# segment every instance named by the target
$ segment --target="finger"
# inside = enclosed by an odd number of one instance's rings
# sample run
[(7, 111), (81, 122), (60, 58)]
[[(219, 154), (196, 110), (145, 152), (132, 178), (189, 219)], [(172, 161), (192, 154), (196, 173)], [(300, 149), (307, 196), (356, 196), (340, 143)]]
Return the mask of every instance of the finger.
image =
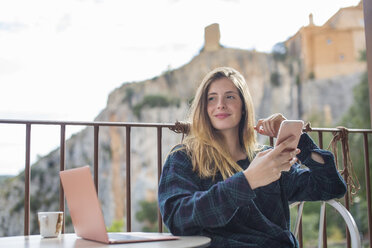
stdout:
[(281, 153), (286, 149), (288, 149), (288, 145), (295, 140), (295, 136), (292, 135), (290, 136), (284, 140), (278, 145), (273, 149), (273, 155), (277, 155)]
[(269, 119), (267, 120), (275, 120), (275, 119), (277, 116), (276, 112), (275, 114), (273, 114), (267, 118)]
[(282, 155), (282, 161), (287, 162), (292, 160), (295, 156), (294, 150), (292, 151), (286, 150), (281, 153)]
[(290, 160), (295, 157), (300, 153), (300, 149), (296, 148), (297, 149), (287, 148), (282, 152), (282, 154), (286, 154), (286, 156), (288, 159), (289, 160)]
[(296, 150), (296, 154), (297, 156), (300, 152), (301, 154), (301, 150), (297, 148)]
[(270, 122), (266, 121), (264, 122), (263, 123), (263, 129), (265, 133), (269, 136), (272, 136), (272, 134), (270, 126)]
[(297, 157), (293, 158), (289, 161), (285, 163), (283, 163), (281, 167), (281, 171), (289, 171), (293, 165), (297, 162), (297, 158), (295, 158)]
[(263, 122), (263, 119), (259, 119), (256, 125), (257, 128), (261, 127)]
[(257, 132), (262, 133), (262, 127), (263, 119), (259, 119), (261, 120), (258, 120), (257, 125), (256, 123), (255, 129)]
[(298, 161), (297, 157), (294, 157), (293, 159), (289, 161), (289, 165), (290, 163), (289, 168), (289, 169)]
[(258, 132), (263, 135), (270, 136), (270, 134), (266, 126), (267, 125), (266, 121), (263, 120), (261, 124), (260, 125), (259, 131)]
[(266, 150), (265, 150), (258, 153), (257, 156), (263, 156), (269, 153), (274, 149), (271, 148)]
[(289, 160), (290, 160), (296, 157), (297, 153), (298, 155), (300, 151), (298, 148), (290, 152), (289, 157), (290, 157)]
[(266, 125), (267, 125), (266, 121), (262, 121), (261, 125), (262, 129), (264, 132), (264, 133), (268, 134)]
[(277, 121), (282, 122), (283, 120), (287, 120), (286, 119), (281, 113), (279, 113), (275, 116)]
[(271, 135), (273, 138), (275, 135), (275, 121), (270, 121), (269, 124)]
[(290, 161), (291, 165), (291, 166), (295, 164), (298, 160), (298, 159), (299, 158), (295, 157)]
[(277, 163), (280, 165), (283, 165), (287, 163), (295, 158), (294, 151), (293, 153), (294, 149), (292, 152), (287, 150), (285, 150), (279, 154), (274, 158), (272, 159), (278, 162)]
[(257, 133), (262, 134), (263, 134), (263, 131), (262, 127), (254, 126), (254, 130), (255, 129)]

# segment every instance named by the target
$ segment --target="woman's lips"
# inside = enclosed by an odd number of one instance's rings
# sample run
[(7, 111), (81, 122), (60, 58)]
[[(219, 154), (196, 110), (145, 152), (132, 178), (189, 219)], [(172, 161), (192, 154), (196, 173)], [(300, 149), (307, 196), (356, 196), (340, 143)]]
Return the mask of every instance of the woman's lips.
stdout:
[(215, 117), (219, 119), (224, 119), (230, 116), (231, 115), (226, 113), (222, 113), (220, 114), (216, 114)]

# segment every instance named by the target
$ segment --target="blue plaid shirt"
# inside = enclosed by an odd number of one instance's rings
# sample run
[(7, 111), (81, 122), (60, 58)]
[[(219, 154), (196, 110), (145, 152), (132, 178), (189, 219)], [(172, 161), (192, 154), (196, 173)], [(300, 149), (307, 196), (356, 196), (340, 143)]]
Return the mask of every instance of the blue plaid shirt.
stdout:
[[(298, 201), (309, 201), (326, 200), (342, 197), (346, 191), (346, 184), (337, 171), (332, 153), (318, 148), (307, 134), (302, 134), (298, 147), (302, 151), (297, 156), (309, 169), (300, 168), (299, 164), (294, 164), (289, 172), (283, 172), (280, 179), (266, 186), (252, 190), (243, 173), (239, 172), (224, 181), (219, 173), (214, 179), (202, 179), (192, 169), (192, 162), (184, 150), (175, 151), (169, 155), (164, 165), (159, 187), (158, 196), (160, 210), (165, 224), (174, 235), (201, 235), (211, 237), (211, 247), (262, 247), (266, 248), (293, 247), (298, 247), (298, 242), (290, 231), (290, 221), (289, 202)], [(320, 164), (311, 159), (311, 152), (316, 152), (323, 157), (325, 164)], [(244, 170), (250, 165), (247, 159), (238, 161), (239, 166)]]

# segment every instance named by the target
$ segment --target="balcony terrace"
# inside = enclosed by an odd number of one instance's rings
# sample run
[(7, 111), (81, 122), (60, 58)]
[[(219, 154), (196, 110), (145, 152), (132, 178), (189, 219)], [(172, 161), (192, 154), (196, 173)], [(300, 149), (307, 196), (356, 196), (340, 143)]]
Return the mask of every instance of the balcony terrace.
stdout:
[[(371, 172), (371, 163), (370, 159), (371, 147), (368, 145), (371, 140), (372, 129), (321, 128), (312, 128), (308, 126), (304, 131), (310, 133), (318, 144), (320, 148), (327, 149), (328, 145), (325, 141), (325, 137), (332, 138), (332, 147), (338, 162), (339, 169), (342, 169), (344, 178), (348, 183), (349, 190), (342, 202), (345, 208), (352, 212), (359, 213), (363, 211), (364, 220), (367, 224), (367, 228), (362, 229), (357, 220), (364, 247), (372, 247)], [(131, 171), (133, 168), (131, 164), (131, 130), (134, 128), (146, 128), (155, 129), (157, 136), (156, 144), (157, 158), (155, 164), (157, 171), (157, 175), (153, 175), (159, 180), (162, 168), (162, 164), (165, 158), (162, 155), (162, 137), (164, 129), (170, 129), (177, 133), (183, 133), (186, 131), (179, 129), (179, 125), (168, 123), (132, 123), (110, 122), (81, 122), (20, 120), (0, 119), (0, 125), (19, 125), (25, 127), (25, 152), (24, 185), (24, 219), (23, 232), (25, 236), (30, 235), (30, 212), (31, 164), (30, 159), (32, 126), (36, 125), (49, 126), (56, 126), (60, 128), (59, 165), (59, 172), (67, 169), (65, 163), (66, 151), (65, 147), (66, 143), (66, 127), (71, 126), (84, 126), (93, 128), (92, 136), (94, 141), (93, 152), (93, 173), (95, 185), (98, 193), (99, 180), (100, 176), (98, 172), (99, 166), (99, 131), (104, 127), (116, 127), (125, 130), (125, 151), (126, 157), (125, 165), (126, 173), (125, 184), (126, 195), (125, 199), (126, 207), (125, 215), (126, 223), (126, 231), (132, 231), (131, 210), (132, 202), (131, 179)], [(372, 0), (363, 0), (366, 37), (369, 84), (370, 111), (372, 119)], [(355, 190), (358, 184), (354, 172), (354, 167), (351, 162), (350, 158), (350, 154), (360, 152), (361, 148), (363, 151), (361, 160), (364, 173), (364, 178), (358, 177), (360, 183), (364, 188), (365, 195), (359, 195), (359, 199), (367, 206), (365, 210), (355, 208), (356, 202), (351, 197)], [(324, 221), (322, 233), (322, 240), (318, 247), (326, 247), (329, 245), (327, 239), (327, 221)], [(59, 210), (65, 211), (65, 198), (63, 190), (60, 184), (59, 197)], [(300, 246), (303, 247), (303, 238), (307, 233), (302, 231), (306, 224), (300, 222), (299, 229), (299, 236)], [(354, 146), (349, 146), (349, 138), (358, 135), (361, 137), (361, 143)], [(346, 241), (338, 246), (333, 247), (345, 247), (345, 242), (347, 247), (351, 247), (351, 239), (346, 230)], [(158, 232), (164, 231), (163, 224), (158, 210)], [(326, 211), (322, 211), (321, 219), (327, 220), (327, 216)], [(271, 138), (267, 143), (274, 144)], [(354, 214), (354, 219), (358, 218)], [(19, 226), (20, 231), (23, 226)]]

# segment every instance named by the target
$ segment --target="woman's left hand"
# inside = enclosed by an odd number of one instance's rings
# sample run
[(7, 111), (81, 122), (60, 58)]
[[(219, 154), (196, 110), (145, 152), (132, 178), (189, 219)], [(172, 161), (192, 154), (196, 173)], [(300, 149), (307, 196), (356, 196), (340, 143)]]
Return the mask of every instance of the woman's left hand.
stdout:
[(258, 120), (257, 124), (255, 128), (256, 131), (261, 134), (264, 135), (272, 137), (277, 137), (278, 132), (282, 121), (287, 119), (282, 115), (283, 114), (277, 113), (272, 115), (267, 118)]

